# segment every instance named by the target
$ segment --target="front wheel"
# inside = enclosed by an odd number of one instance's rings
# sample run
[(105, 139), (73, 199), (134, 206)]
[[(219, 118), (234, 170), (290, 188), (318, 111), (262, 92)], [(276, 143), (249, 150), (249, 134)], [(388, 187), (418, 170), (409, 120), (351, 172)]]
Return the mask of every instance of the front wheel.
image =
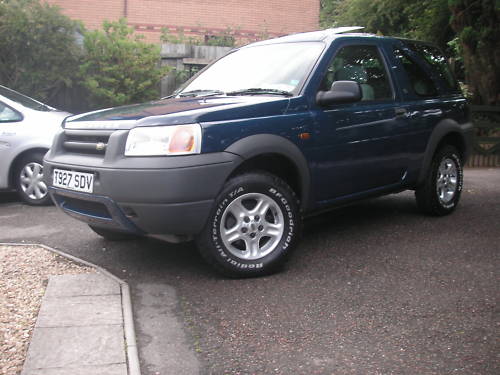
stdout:
[(208, 221), (202, 233), (197, 237), (197, 246), (203, 258), (218, 271), (223, 274), (230, 277), (248, 277), (265, 275), (273, 272), (283, 265), (298, 241), (301, 228), (301, 216), (298, 202), (294, 192), (283, 180), (265, 172), (254, 172), (240, 175), (228, 181), (216, 200)]
[(19, 195), (23, 201), (30, 205), (37, 206), (47, 205), (51, 203), (51, 201), (46, 184), (44, 180), (43, 169), (43, 158), (44, 154), (41, 152), (32, 152), (22, 157), (17, 164), (14, 179), (15, 187)]
[(425, 213), (436, 216), (441, 216), (446, 215), (454, 211), (459, 202), (463, 185), (463, 170), (459, 153), (455, 147), (447, 145), (437, 151), (432, 161), (431, 166), (425, 181), (415, 192), (417, 204), (420, 210)]

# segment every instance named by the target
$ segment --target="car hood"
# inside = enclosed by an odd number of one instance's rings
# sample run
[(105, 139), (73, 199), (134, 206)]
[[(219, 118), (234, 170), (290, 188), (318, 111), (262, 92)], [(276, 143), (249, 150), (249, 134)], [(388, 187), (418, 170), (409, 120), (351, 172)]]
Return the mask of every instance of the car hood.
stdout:
[(139, 126), (169, 125), (214, 122), (275, 115), (285, 113), (290, 99), (281, 97), (269, 96), (211, 96), (209, 97), (195, 97), (166, 99), (144, 103), (106, 109), (70, 117), (65, 122), (65, 128), (82, 129), (128, 129)]
[(42, 111), (30, 110), (26, 109), (23, 113), (24, 119), (23, 123), (26, 125), (32, 125), (38, 128), (50, 129), (55, 128), (60, 128), (63, 121), (67, 117), (73, 115), (70, 113), (56, 110), (52, 111)]

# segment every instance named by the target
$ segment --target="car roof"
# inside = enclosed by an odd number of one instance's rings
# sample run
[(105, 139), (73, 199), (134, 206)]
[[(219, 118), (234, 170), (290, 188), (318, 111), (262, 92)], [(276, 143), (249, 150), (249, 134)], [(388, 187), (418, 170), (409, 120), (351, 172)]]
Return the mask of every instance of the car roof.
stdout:
[(292, 34), (280, 37), (248, 44), (246, 47), (271, 44), (294, 42), (312, 42), (317, 41), (330, 42), (339, 37), (354, 37), (387, 39), (411, 42), (425, 44), (430, 44), (421, 41), (389, 36), (380, 36), (375, 34), (359, 32), (365, 27), (357, 26), (350, 26), (346, 27), (342, 27), (332, 28), (316, 31)]

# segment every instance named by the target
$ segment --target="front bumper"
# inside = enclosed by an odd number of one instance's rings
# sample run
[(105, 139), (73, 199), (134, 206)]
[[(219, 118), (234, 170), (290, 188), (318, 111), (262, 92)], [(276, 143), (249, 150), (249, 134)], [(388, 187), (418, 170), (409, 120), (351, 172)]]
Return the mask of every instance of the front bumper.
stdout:
[[(44, 163), (44, 170), (50, 194), (57, 206), (70, 216), (95, 226), (121, 231), (141, 234), (174, 235), (194, 235), (199, 233), (205, 225), (215, 198), (230, 174), (241, 160), (238, 155), (222, 152), (203, 158), (202, 155), (179, 157), (149, 158), (124, 158), (118, 163), (122, 168), (101, 167), (72, 164), (72, 155), (61, 155), (52, 157), (48, 154)], [(94, 174), (94, 192), (90, 194), (52, 187), (53, 168), (85, 172)], [(134, 168), (127, 168), (127, 159)], [(211, 164), (205, 164), (208, 159)]]

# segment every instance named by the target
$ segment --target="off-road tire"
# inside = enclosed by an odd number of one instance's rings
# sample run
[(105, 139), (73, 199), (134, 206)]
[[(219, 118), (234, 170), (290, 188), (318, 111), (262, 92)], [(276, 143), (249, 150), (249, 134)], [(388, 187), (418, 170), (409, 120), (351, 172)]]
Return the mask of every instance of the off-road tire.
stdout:
[[(298, 243), (301, 232), (302, 221), (299, 203), (294, 191), (283, 180), (272, 174), (262, 171), (257, 171), (239, 175), (229, 180), (218, 195), (216, 199), (204, 229), (196, 239), (196, 243), (201, 256), (218, 272), (228, 277), (253, 277), (267, 275), (277, 271), (283, 266)], [(263, 202), (267, 202), (270, 208), (265, 215), (264, 219), (255, 213), (238, 221), (234, 216), (230, 218), (235, 224), (234, 228), (247, 225), (248, 229), (243, 233), (243, 228), (236, 230), (243, 239), (239, 242), (245, 245), (243, 251), (251, 251), (251, 247), (247, 247), (251, 239), (242, 235), (252, 236), (257, 243), (260, 259), (244, 259), (234, 254), (239, 254), (232, 244), (226, 245), (228, 240), (227, 235), (221, 234), (221, 229), (225, 229), (226, 223), (221, 222), (232, 215), (230, 205), (238, 202), (242, 204), (256, 196), (256, 202), (262, 201), (261, 207), (266, 207)], [(272, 237), (266, 237), (267, 229), (261, 229), (258, 220), (265, 220), (262, 227), (280, 226), (280, 230)], [(242, 212), (250, 212), (257, 209), (257, 205), (248, 211), (244, 206)], [(269, 250), (263, 250), (267, 245)], [(249, 219), (248, 223), (243, 221)]]
[[(456, 208), (459, 202), (463, 186), (463, 171), (461, 158), (459, 152), (454, 146), (449, 145), (445, 145), (436, 151), (434, 156), (426, 178), (422, 185), (416, 189), (415, 194), (418, 208), (424, 213), (434, 216), (443, 216), (452, 213)], [(440, 166), (444, 160), (450, 160), (455, 164), (456, 172), (456, 189), (452, 199), (448, 202), (444, 202), (439, 198), (438, 183), (438, 177)]]

